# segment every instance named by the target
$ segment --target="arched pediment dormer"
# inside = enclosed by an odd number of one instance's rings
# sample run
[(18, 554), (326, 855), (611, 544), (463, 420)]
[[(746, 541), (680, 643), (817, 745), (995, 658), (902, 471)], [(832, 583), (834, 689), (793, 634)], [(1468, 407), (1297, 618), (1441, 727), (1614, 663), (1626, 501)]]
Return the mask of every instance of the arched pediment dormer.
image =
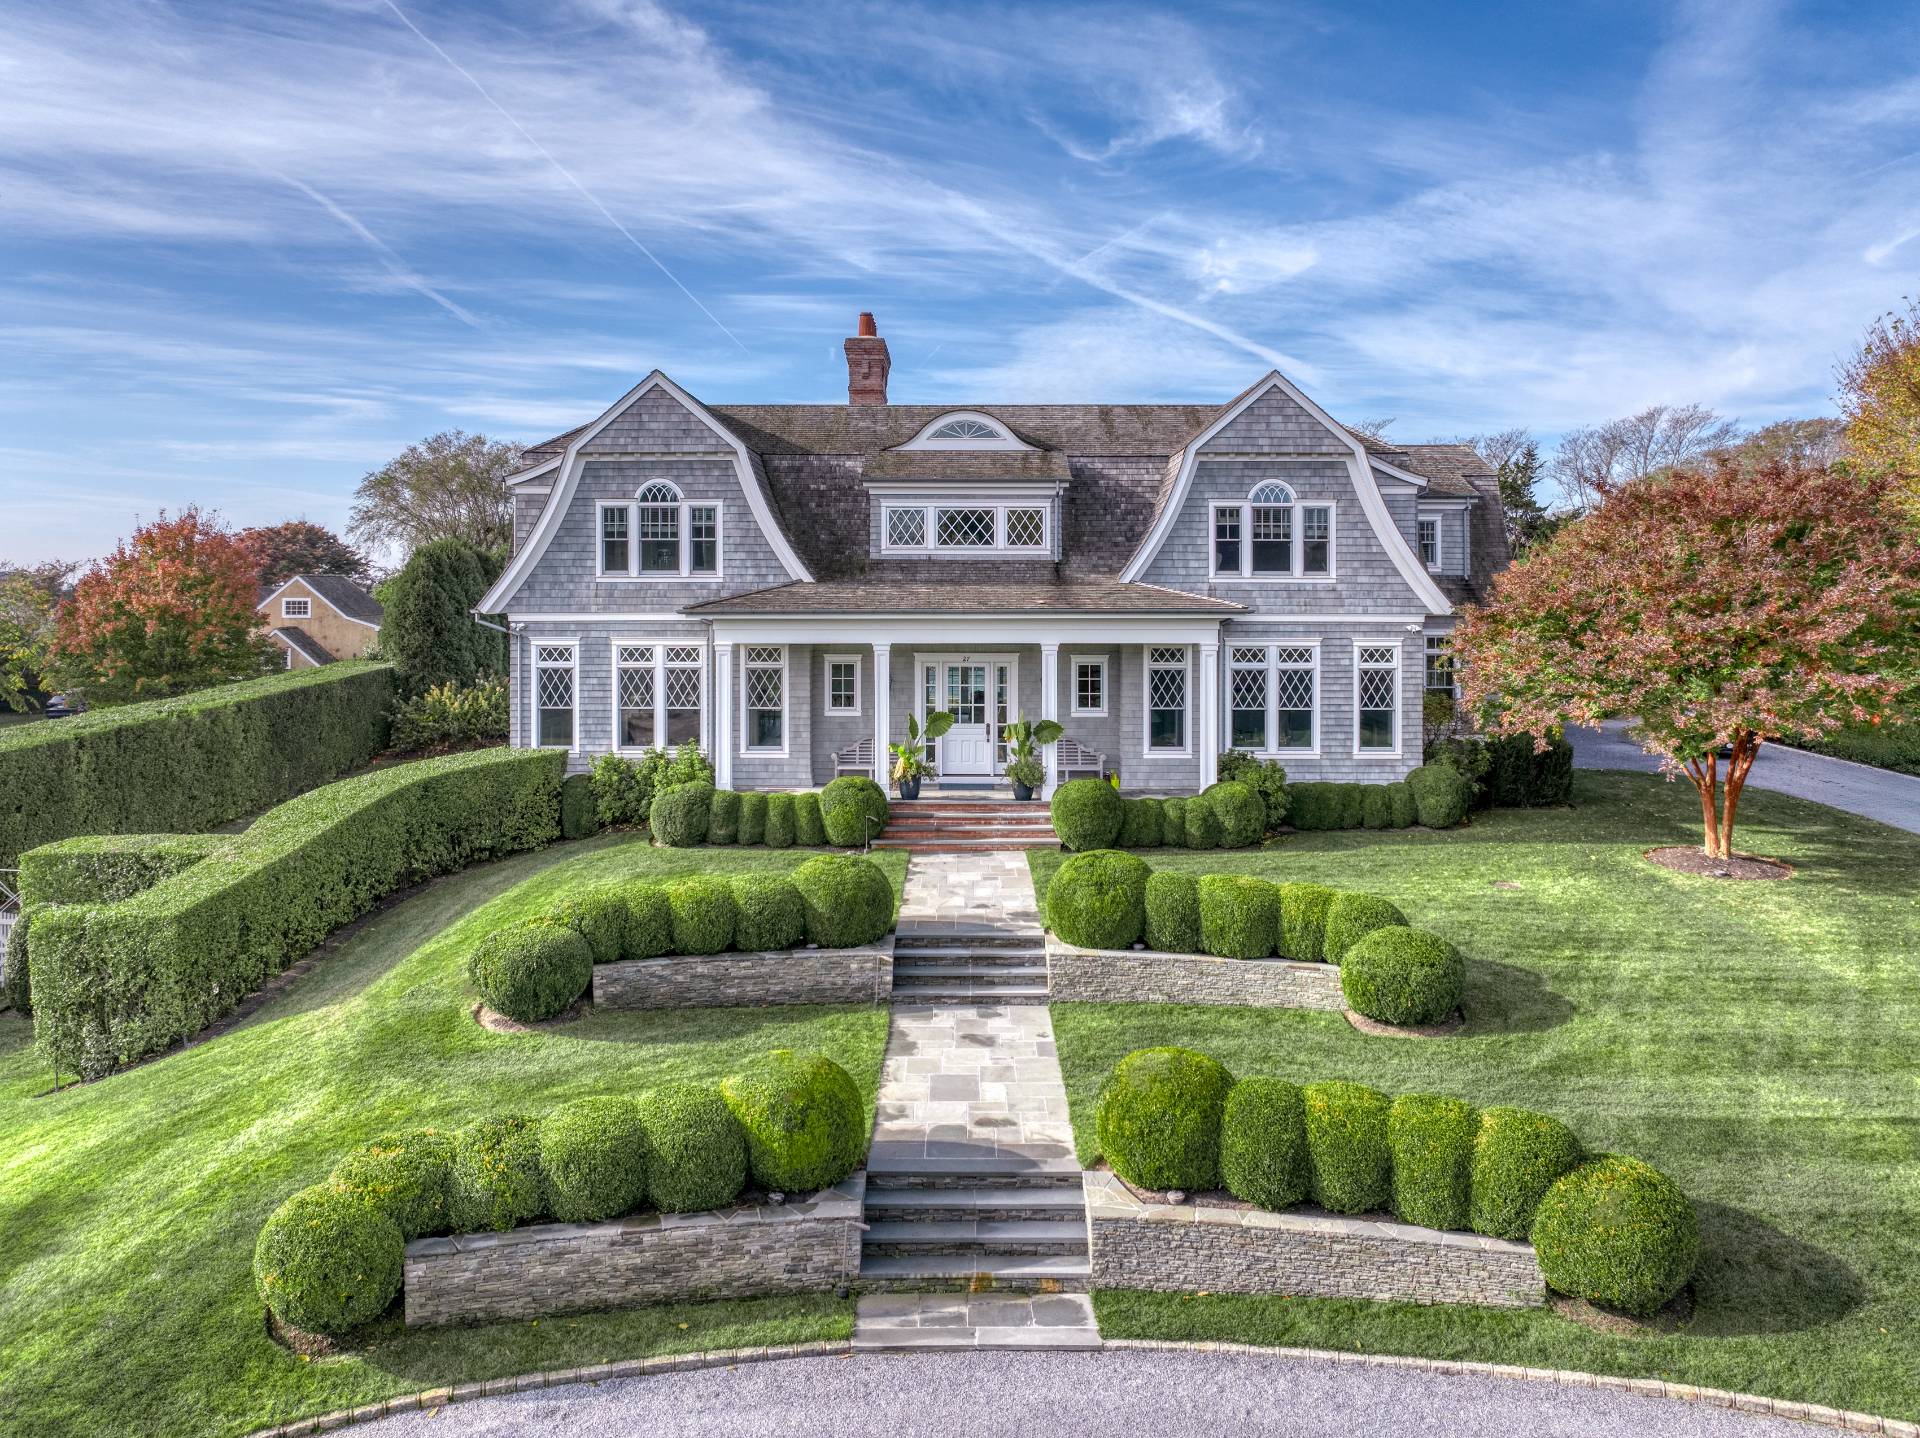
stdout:
[(928, 422), (913, 438), (897, 447), (906, 450), (1014, 451), (1034, 448), (1018, 438), (1000, 421), (985, 413), (971, 410), (957, 410), (945, 413)]

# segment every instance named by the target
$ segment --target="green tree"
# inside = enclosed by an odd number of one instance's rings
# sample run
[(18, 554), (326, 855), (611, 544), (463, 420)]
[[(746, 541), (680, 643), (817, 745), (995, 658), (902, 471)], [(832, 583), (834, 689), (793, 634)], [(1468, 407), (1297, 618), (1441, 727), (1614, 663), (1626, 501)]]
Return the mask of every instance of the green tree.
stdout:
[(338, 575), (364, 584), (371, 573), (365, 556), (327, 528), (303, 519), (244, 530), (237, 536), (256, 560), (261, 586), (274, 586), (297, 574)]
[(409, 697), (448, 682), (463, 688), (506, 671), (505, 635), (476, 623), (472, 611), (500, 571), (500, 558), (459, 539), (435, 540), (416, 549), (402, 570), (379, 588), (385, 611), (379, 644), (381, 656), (395, 664), (400, 686)]
[(1510, 550), (1517, 559), (1533, 544), (1550, 537), (1559, 523), (1539, 501), (1535, 487), (1544, 468), (1537, 442), (1529, 436), (1516, 451), (1497, 466), (1495, 473), (1503, 508)]
[(351, 535), (370, 547), (407, 553), (440, 539), (459, 539), (479, 550), (503, 549), (511, 543), (511, 507), (504, 481), (520, 464), (520, 447), (455, 430), (440, 433), (410, 447), (380, 469), (367, 474), (357, 488), (349, 526)]
[(1845, 445), (1849, 458), (1866, 470), (1896, 476), (1896, 487), (1909, 514), (1920, 518), (1920, 301), (1908, 299), (1905, 313), (1888, 313), (1873, 323), (1855, 353), (1840, 370), (1840, 406), (1846, 422)]
[(0, 568), (0, 704), (22, 713), (41, 707), (46, 696), (40, 679), (50, 665), (49, 653), (58, 605), (70, 589), (71, 576), (78, 567), (77, 563), (56, 560), (17, 569)]

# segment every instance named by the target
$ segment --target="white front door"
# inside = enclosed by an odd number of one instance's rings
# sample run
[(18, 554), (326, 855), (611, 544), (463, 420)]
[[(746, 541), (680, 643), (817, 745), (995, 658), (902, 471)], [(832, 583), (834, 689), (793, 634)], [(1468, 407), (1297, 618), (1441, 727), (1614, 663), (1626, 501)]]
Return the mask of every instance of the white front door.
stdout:
[(943, 666), (944, 707), (954, 715), (955, 723), (940, 742), (939, 773), (949, 777), (985, 776), (993, 771), (993, 741), (989, 723), (988, 668), (985, 664), (949, 663)]

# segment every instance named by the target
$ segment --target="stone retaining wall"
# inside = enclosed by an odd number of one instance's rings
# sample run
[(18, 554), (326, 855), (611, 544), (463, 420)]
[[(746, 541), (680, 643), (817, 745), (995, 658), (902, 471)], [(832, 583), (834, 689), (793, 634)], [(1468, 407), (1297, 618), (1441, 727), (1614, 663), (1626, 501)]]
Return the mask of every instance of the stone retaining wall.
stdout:
[(699, 1214), (646, 1214), (594, 1225), (544, 1224), (502, 1232), (421, 1239), (407, 1244), (404, 1266), (405, 1323), (410, 1326), (526, 1318), (688, 1299), (731, 1298), (829, 1291), (854, 1280), (859, 1266), (865, 1175), (862, 1170), (830, 1189), (779, 1205), (741, 1206)]
[(773, 952), (733, 952), (707, 956), (677, 956), (595, 965), (593, 973), (593, 1002), (597, 1008), (639, 1009), (887, 1002), (891, 994), (894, 937), (890, 934), (871, 945), (846, 949), (807, 949)]
[(1517, 1307), (1545, 1305), (1546, 1288), (1531, 1246), (1465, 1233), (1437, 1231), (1384, 1219), (1342, 1217), (1313, 1211), (1276, 1212), (1209, 1207), (1202, 1203), (1169, 1205), (1144, 1202), (1109, 1171), (1084, 1174), (1091, 1238), (1092, 1287), (1184, 1292), (1204, 1291)]
[(1279, 959), (1245, 960), (1145, 950), (1091, 950), (1068, 945), (1050, 935), (1047, 944), (1049, 997), (1056, 1001), (1180, 1003), (1293, 1008), (1339, 1011), (1345, 1007), (1336, 965)]

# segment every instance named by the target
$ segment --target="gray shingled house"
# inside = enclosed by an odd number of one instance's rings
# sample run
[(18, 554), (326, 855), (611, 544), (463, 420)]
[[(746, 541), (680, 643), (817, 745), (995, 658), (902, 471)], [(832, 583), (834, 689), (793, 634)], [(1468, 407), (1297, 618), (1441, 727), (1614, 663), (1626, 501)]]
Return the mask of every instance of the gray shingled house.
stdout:
[(513, 477), (514, 557), (480, 610), (507, 614), (512, 634), (513, 744), (567, 747), (581, 769), (597, 755), (697, 740), (713, 758), (720, 783), (740, 789), (800, 788), (875, 767), (912, 715), (947, 708), (957, 723), (933, 748), (942, 786), (995, 785), (1007, 761), (1001, 727), (1018, 716), (1058, 718), (1068, 740), (1048, 751), (1049, 791), (1065, 771), (1105, 767), (1130, 791), (1191, 792), (1213, 780), (1218, 753), (1232, 747), (1281, 758), (1293, 778), (1389, 780), (1420, 763), (1422, 692), (1452, 686), (1447, 651), (1455, 604), (1478, 596), (1508, 556), (1495, 477), (1466, 446), (1385, 443), (1347, 431), (1277, 371), (1222, 405), (890, 405), (887, 346), (865, 314), (847, 343), (849, 404), (705, 405), (657, 370), (591, 422), (533, 447)]

